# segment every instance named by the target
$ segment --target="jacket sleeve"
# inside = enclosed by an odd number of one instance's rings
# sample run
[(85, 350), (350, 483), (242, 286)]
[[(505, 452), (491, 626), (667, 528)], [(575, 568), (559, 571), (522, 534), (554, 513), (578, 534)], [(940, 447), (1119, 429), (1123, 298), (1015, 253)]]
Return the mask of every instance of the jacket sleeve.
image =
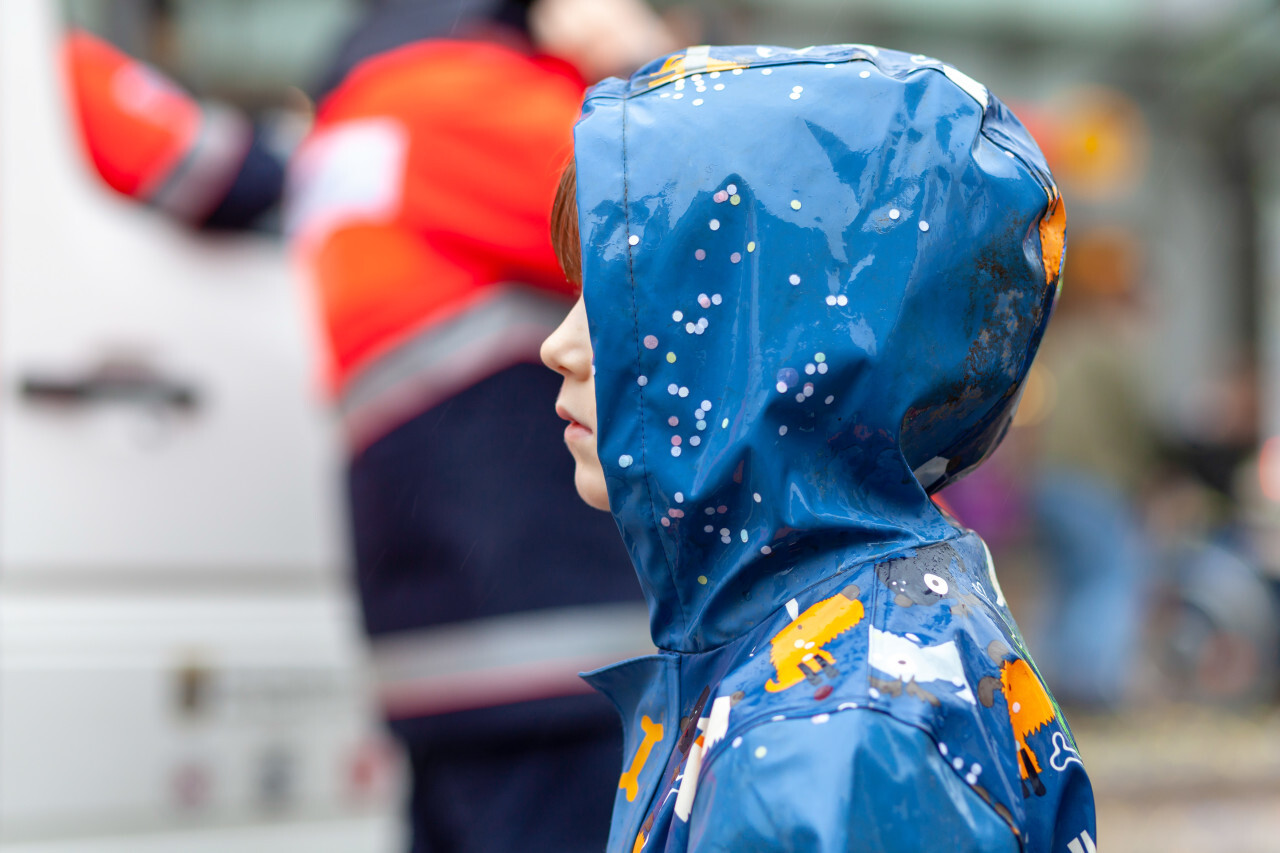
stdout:
[(702, 774), (689, 824), (691, 853), (737, 853), (775, 851), (793, 853), (917, 853), (944, 849), (948, 853), (1017, 853), (1020, 847), (1010, 826), (948, 766), (931, 738), (925, 732), (870, 709), (855, 709), (833, 714), (771, 722), (753, 728), (721, 750)]
[(191, 225), (224, 228), (246, 228), (278, 201), (283, 187), (283, 165), (242, 113), (228, 106), (198, 102), (171, 80), (85, 31), (71, 31), (62, 45), (63, 61), (83, 147), (103, 181), (121, 194), (154, 206)]

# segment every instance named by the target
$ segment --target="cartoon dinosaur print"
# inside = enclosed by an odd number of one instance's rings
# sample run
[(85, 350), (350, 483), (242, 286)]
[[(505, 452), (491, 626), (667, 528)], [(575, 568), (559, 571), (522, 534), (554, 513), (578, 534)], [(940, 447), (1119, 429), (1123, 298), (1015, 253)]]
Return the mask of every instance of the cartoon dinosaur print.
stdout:
[(852, 628), (862, 620), (865, 611), (862, 604), (856, 597), (860, 591), (856, 585), (850, 585), (835, 595), (813, 605), (800, 614), (771, 640), (770, 660), (776, 671), (776, 678), (765, 683), (765, 690), (778, 693), (806, 680), (817, 685), (824, 670), (830, 679), (839, 675), (835, 657), (823, 647), (842, 633)]
[(1045, 789), (1038, 778), (1041, 768), (1037, 757), (1026, 740), (1056, 718), (1056, 713), (1053, 705), (1036, 674), (1024, 660), (1016, 658), (1002, 665), (1001, 680), (1009, 707), (1010, 719), (1019, 751), (1021, 777), (1025, 780), (1031, 778), (1037, 795), (1043, 795)]
[(1028, 786), (1039, 797), (1047, 792), (1040, 776), (1042, 769), (1039, 759), (1027, 741), (1057, 717), (1056, 709), (1036, 673), (1025, 660), (1015, 657), (1002, 663), (999, 680), (987, 675), (979, 682), (979, 698), (985, 707), (993, 707), (995, 690), (1002, 689), (1006, 699), (1010, 722), (1017, 747), (1017, 756), (1024, 797), (1029, 795)]
[(643, 737), (629, 769), (621, 775), (618, 787), (624, 790), (628, 802), (634, 801), (638, 793), (638, 781), (639, 775), (645, 766), (654, 746), (664, 738), (664, 728), (662, 724), (654, 722), (646, 715), (641, 718), (640, 724), (643, 732)]

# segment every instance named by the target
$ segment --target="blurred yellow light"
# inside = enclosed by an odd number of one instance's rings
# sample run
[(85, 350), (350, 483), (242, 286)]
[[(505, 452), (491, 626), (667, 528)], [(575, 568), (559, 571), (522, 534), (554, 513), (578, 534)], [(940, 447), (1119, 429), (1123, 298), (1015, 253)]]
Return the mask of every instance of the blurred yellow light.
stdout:
[(1054, 99), (1052, 124), (1055, 130), (1050, 163), (1067, 196), (1077, 195), (1098, 200), (1111, 199), (1124, 195), (1141, 181), (1146, 169), (1149, 131), (1141, 110), (1133, 99), (1119, 90), (1100, 86), (1075, 87)]

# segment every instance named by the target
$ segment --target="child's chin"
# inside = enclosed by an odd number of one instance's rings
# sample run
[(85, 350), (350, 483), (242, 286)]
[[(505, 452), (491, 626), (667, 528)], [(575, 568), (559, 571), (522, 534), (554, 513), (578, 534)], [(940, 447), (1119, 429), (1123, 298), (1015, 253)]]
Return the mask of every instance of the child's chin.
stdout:
[(597, 467), (593, 470), (579, 462), (575, 475), (575, 487), (580, 497), (588, 506), (603, 511), (609, 511), (608, 493), (602, 470)]

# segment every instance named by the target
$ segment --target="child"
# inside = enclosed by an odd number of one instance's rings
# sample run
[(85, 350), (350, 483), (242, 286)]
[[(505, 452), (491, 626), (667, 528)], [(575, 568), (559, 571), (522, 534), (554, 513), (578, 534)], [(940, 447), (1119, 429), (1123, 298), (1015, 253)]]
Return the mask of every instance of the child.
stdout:
[(658, 654), (615, 665), (588, 676), (619, 707), (628, 728), (615, 807), (609, 851), (1095, 851), (1092, 792), (1070, 732), (1034, 668), (1007, 609), (982, 540), (939, 511), (928, 496), (976, 466), (995, 448), (1007, 427), (1056, 295), (1063, 248), (1063, 207), (1040, 151), (1017, 120), (978, 83), (934, 59), (849, 44), (794, 51), (778, 48), (694, 48), (592, 89), (576, 131), (575, 164), (564, 177), (553, 224), (567, 273), (583, 283), (583, 300), (543, 347), (543, 360), (564, 376), (559, 405), (582, 496), (612, 510), (645, 590)]

